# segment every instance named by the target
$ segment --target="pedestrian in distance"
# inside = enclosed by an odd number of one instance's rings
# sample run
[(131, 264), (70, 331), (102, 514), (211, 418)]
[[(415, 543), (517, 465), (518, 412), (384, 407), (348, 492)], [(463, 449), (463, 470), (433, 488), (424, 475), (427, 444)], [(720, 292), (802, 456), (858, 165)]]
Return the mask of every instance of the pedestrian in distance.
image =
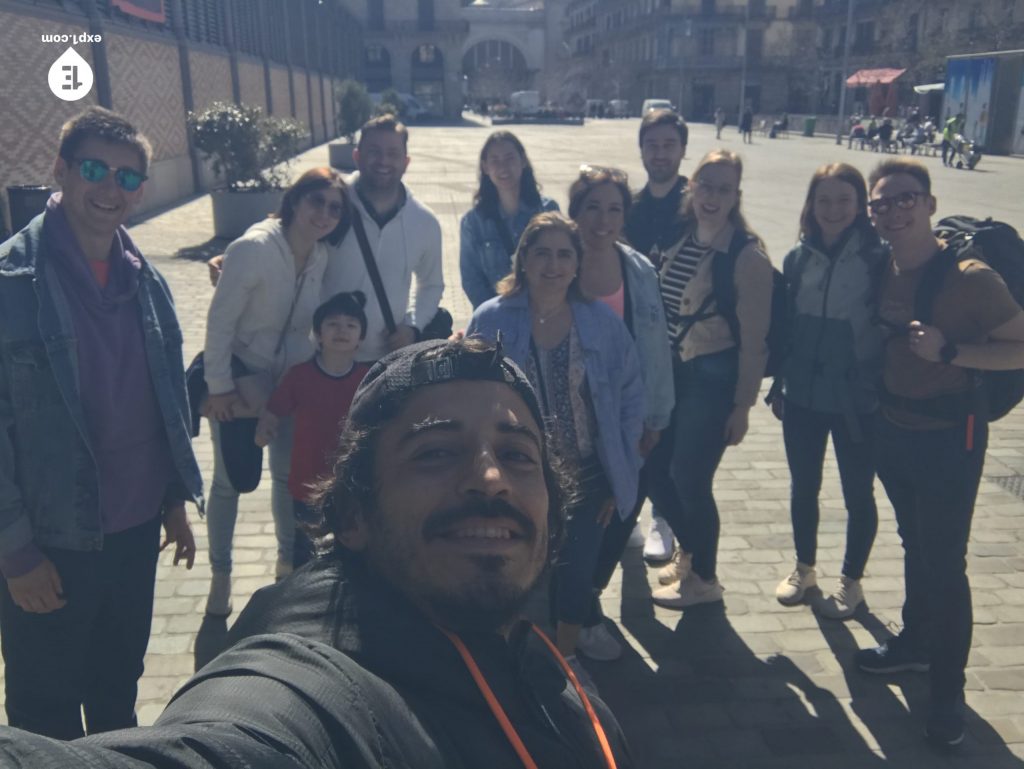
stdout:
[[(688, 142), (689, 129), (682, 117), (673, 111), (661, 109), (648, 112), (641, 121), (639, 132), (639, 144), (647, 181), (643, 188), (635, 194), (632, 203), (626, 211), (625, 237), (630, 245), (649, 259), (656, 269), (660, 267), (663, 253), (680, 240), (684, 232), (683, 197), (689, 180), (679, 172)], [(657, 511), (664, 506), (679, 506), (676, 491), (668, 470), (672, 447), (673, 433), (671, 422), (661, 430), (660, 438), (645, 461), (646, 493), (652, 501), (652, 521), (643, 544), (643, 557), (648, 563), (661, 564), (672, 559), (675, 548), (671, 527)]]
[(474, 196), (474, 205), (462, 218), (460, 226), (460, 272), (463, 289), (474, 308), (496, 295), (496, 284), (511, 272), (511, 260), (523, 230), (533, 216), (543, 211), (558, 211), (558, 203), (542, 195), (524, 146), (512, 132), (501, 130), (491, 133), (481, 149), (479, 163), (479, 186)]
[[(555, 437), (555, 454), (573, 469), (579, 479), (580, 493), (570, 512), (566, 537), (554, 575), (553, 606), (557, 624), (556, 644), (561, 652), (574, 662), (582, 627), (592, 612), (594, 574), (605, 529), (614, 516), (629, 517), (636, 503), (641, 460), (639, 447), (647, 414), (641, 368), (635, 345), (624, 323), (604, 302), (588, 299), (579, 288), (583, 247), (576, 224), (557, 213), (538, 214), (524, 230), (509, 277), (499, 285), (499, 296), (484, 303), (475, 311), (466, 333), (494, 341), (501, 332), (503, 349), (522, 368), (537, 391), (547, 426)], [(603, 651), (609, 644), (595, 644)]]
[(182, 334), (167, 283), (142, 255), (123, 225), (142, 198), (152, 153), (149, 142), (128, 120), (106, 109), (90, 107), (63, 125), (53, 172), (60, 189), (28, 225), (0, 246), (0, 511), (0, 625), (8, 724), (62, 740), (136, 725), (136, 696), (150, 634), (158, 553), (173, 545), (173, 563), (193, 567), (196, 547), (184, 505), (188, 500), (203, 508), (202, 481), (190, 441), (191, 422), (182, 359)]
[(889, 257), (868, 217), (866, 184), (860, 172), (844, 162), (821, 166), (812, 177), (800, 220), (800, 242), (784, 259), (789, 315), (785, 362), (768, 398), (775, 415), (782, 420), (785, 448), (792, 480), (790, 506), (797, 562), (794, 570), (776, 587), (776, 599), (785, 606), (797, 605), (817, 583), (816, 563), (819, 499), (826, 448), (830, 435), (836, 456), (847, 513), (846, 549), (837, 586), (829, 596), (813, 606), (823, 616), (839, 620), (851, 616), (864, 599), (861, 581), (877, 529), (878, 514), (874, 498), (874, 425), (879, 404), (875, 384), (880, 374), (882, 335), (876, 320), (878, 281)]
[(661, 510), (681, 545), (678, 560), (663, 568), (658, 580), (669, 583), (653, 592), (655, 604), (676, 609), (722, 600), (723, 588), (717, 578), (717, 556), (720, 522), (713, 491), (713, 478), (726, 448), (741, 443), (747, 431), (750, 409), (757, 399), (768, 356), (767, 337), (771, 311), (772, 269), (762, 244), (746, 222), (740, 209), (742, 166), (739, 156), (727, 150), (714, 150), (701, 160), (691, 179), (685, 210), (690, 225), (679, 243), (669, 252), (661, 269), (661, 290), (673, 345), (676, 370), (675, 441), (670, 465), (681, 507)]
[[(954, 747), (964, 740), (964, 673), (971, 645), (973, 614), (966, 559), (970, 528), (987, 445), (988, 423), (976, 382), (980, 372), (1024, 369), (1024, 312), (998, 273), (979, 259), (962, 257), (951, 245), (936, 238), (930, 225), (937, 206), (928, 171), (920, 162), (895, 159), (881, 163), (869, 176), (869, 209), (877, 232), (890, 245), (892, 258), (883, 276), (878, 303), (881, 323), (886, 331), (880, 417), (876, 431), (878, 475), (894, 508), (904, 552), (905, 590), (902, 631), (877, 647), (860, 650), (854, 660), (862, 671), (879, 674), (907, 671), (929, 671), (929, 703), (925, 734), (940, 748)], [(917, 296), (929, 286), (932, 301), (924, 303)]]
[(752, 144), (752, 136), (754, 116), (752, 108), (748, 105), (744, 109), (741, 116), (739, 126), (739, 130), (742, 135), (744, 144)]
[(564, 659), (537, 628), (519, 619), (523, 606), (542, 579), (561, 542), (571, 482), (551, 458), (538, 399), (521, 370), (499, 348), (471, 339), (458, 342), (428, 341), (400, 349), (374, 364), (357, 391), (339, 447), (338, 461), (319, 501), (332, 550), (280, 582), (256, 593), (228, 636), (231, 647), (196, 674), (174, 697), (153, 726), (65, 743), (0, 726), (0, 764), (11, 769), (87, 765), (96, 769), (285, 769), (347, 769), (539, 766), (629, 769), (633, 764), (621, 730), (603, 701), (582, 687)]
[[(229, 473), (229, 464), (245, 446), (252, 447), (256, 422), (271, 392), (291, 367), (308, 360), (314, 353), (309, 332), (314, 312), (319, 305), (329, 245), (340, 241), (350, 220), (342, 176), (328, 168), (307, 170), (286, 192), (277, 215), (252, 225), (243, 236), (228, 246), (209, 311), (203, 357), (204, 375), (209, 395), (202, 412), (208, 417), (214, 449), (214, 464), (208, 515), (208, 533), (212, 578), (205, 612), (213, 616), (227, 616), (231, 611), (232, 543), (241, 483)], [(288, 481), (291, 462), (292, 420), (282, 419), (269, 446), (272, 509), (277, 543), (276, 577), (283, 577), (293, 569), (295, 519)], [(255, 385), (243, 393), (240, 385), (245, 381)]]
[[(616, 169), (584, 165), (569, 191), (569, 214), (578, 225), (583, 246), (580, 280), (582, 293), (607, 305), (625, 324), (636, 345), (644, 382), (646, 409), (643, 432), (638, 447), (641, 459), (647, 459), (668, 426), (674, 403), (672, 359), (657, 273), (647, 258), (621, 241), (632, 199), (626, 174)], [(647, 496), (646, 471), (641, 471), (640, 492), (633, 508), (613, 517), (605, 530), (595, 571), (593, 607), (576, 645), (586, 656), (596, 659), (615, 659), (621, 655), (621, 647), (604, 626), (598, 595), (608, 584), (623, 554)]]
[(293, 439), (288, 485), (291, 494), (296, 523), (293, 565), (296, 569), (309, 561), (313, 554), (313, 544), (307, 531), (319, 522), (311, 500), (319, 480), (330, 475), (339, 436), (356, 389), (368, 370), (368, 365), (355, 362), (357, 350), (366, 333), (365, 298), (360, 292), (338, 294), (320, 305), (313, 314), (312, 329), (316, 350), (312, 358), (291, 368), (271, 395), (256, 427), (255, 442), (262, 447), (272, 443), (278, 433), (282, 419), (293, 418)]
[(716, 130), (716, 139), (721, 140), (721, 132), (725, 124), (726, 120), (725, 110), (720, 106), (716, 108), (714, 115), (714, 122)]

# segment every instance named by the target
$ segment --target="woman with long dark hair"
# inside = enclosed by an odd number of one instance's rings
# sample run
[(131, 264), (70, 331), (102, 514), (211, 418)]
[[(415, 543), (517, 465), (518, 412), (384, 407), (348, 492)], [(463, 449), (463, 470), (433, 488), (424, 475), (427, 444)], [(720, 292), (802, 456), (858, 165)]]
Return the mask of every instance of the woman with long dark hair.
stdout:
[(791, 311), (787, 357), (772, 397), (773, 412), (782, 419), (786, 452), (791, 474), (791, 511), (797, 564), (777, 587), (776, 598), (784, 605), (800, 604), (808, 589), (816, 585), (816, 551), (822, 469), (829, 435), (836, 455), (848, 517), (845, 555), (838, 584), (833, 593), (815, 607), (822, 616), (839, 619), (849, 617), (864, 599), (860, 583), (877, 529), (877, 510), (873, 494), (874, 472), (872, 426), (879, 401), (875, 389), (882, 358), (882, 332), (875, 320), (878, 279), (886, 263), (887, 254), (868, 217), (866, 182), (859, 171), (846, 163), (834, 163), (820, 167), (812, 176), (800, 221), (800, 243), (785, 257), (784, 268)]
[(524, 228), (535, 214), (545, 211), (558, 211), (557, 203), (542, 195), (524, 147), (518, 138), (510, 131), (500, 130), (489, 135), (481, 150), (479, 160), (479, 187), (474, 196), (474, 207), (462, 217), (460, 229), (460, 270), (463, 289), (474, 308), (496, 295), (496, 284), (510, 273), (512, 256)]
[[(212, 578), (206, 613), (221, 616), (231, 613), (231, 552), (239, 495), (227, 471), (223, 449), (226, 425), (242, 415), (250, 419), (257, 404), (247, 403), (235, 384), (240, 375), (267, 380), (267, 396), (290, 367), (309, 359), (314, 350), (310, 335), (313, 313), (320, 304), (322, 279), (328, 258), (327, 243), (337, 244), (346, 231), (349, 219), (345, 185), (340, 174), (326, 167), (306, 171), (285, 193), (278, 214), (256, 224), (228, 246), (208, 315), (204, 354), (205, 378), (209, 393), (206, 409), (214, 448), (214, 470), (209, 495), (207, 519)], [(271, 503), (278, 546), (277, 577), (292, 571), (295, 523), (292, 501), (288, 488), (292, 433), (290, 419), (282, 420), (275, 438), (269, 444), (269, 462), (272, 479)]]

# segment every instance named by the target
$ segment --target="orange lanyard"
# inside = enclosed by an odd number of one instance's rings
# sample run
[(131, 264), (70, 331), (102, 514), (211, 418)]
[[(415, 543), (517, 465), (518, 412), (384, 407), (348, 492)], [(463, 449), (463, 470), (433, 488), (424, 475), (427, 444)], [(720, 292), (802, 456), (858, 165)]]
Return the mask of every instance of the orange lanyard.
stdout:
[[(458, 651), (495, 718), (526, 769), (539, 769), (486, 680), (468, 649), (458, 636), (443, 628), (439, 628), (451, 641)], [(589, 699), (571, 668), (552, 642), (537, 626), (531, 624), (531, 628), (546, 644), (576, 690), (582, 702), (602, 749), (608, 769), (618, 769), (605, 732), (597, 716)]]

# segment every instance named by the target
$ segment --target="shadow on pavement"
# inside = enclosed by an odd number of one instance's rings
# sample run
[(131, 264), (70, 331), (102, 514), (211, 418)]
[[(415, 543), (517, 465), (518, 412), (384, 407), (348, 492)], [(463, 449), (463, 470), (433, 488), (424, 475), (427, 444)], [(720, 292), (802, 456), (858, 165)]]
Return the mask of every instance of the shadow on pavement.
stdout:
[(194, 650), (194, 670), (198, 671), (223, 651), (226, 647), (228, 630), (226, 617), (218, 617), (206, 615), (196, 636)]
[(188, 260), (205, 262), (213, 257), (224, 253), (231, 240), (227, 239), (214, 237), (204, 243), (193, 246), (189, 246), (179, 249), (175, 252), (174, 257)]
[[(858, 646), (846, 623), (823, 618), (815, 614), (820, 630), (842, 670), (852, 699), (851, 708), (870, 733), (892, 766), (941, 766), (984, 767), (988, 769), (1024, 768), (1024, 762), (1011, 753), (996, 730), (973, 710), (967, 709), (967, 738), (954, 754), (939, 754), (924, 742), (924, 725), (928, 712), (928, 678), (926, 674), (906, 673), (880, 676), (862, 673), (856, 666), (853, 659)], [(879, 644), (893, 634), (864, 604), (848, 622), (861, 622)]]

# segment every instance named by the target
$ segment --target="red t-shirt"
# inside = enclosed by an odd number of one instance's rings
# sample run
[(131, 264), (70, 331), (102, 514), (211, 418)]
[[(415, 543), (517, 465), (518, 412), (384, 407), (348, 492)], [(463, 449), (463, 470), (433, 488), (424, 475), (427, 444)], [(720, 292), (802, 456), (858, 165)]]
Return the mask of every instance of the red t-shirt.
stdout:
[(294, 433), (289, 480), (289, 491), (295, 499), (306, 501), (310, 491), (309, 484), (330, 472), (339, 437), (356, 390), (369, 369), (367, 364), (355, 363), (349, 373), (339, 377), (332, 376), (322, 371), (315, 358), (290, 369), (267, 402), (267, 409), (278, 417), (294, 416)]

